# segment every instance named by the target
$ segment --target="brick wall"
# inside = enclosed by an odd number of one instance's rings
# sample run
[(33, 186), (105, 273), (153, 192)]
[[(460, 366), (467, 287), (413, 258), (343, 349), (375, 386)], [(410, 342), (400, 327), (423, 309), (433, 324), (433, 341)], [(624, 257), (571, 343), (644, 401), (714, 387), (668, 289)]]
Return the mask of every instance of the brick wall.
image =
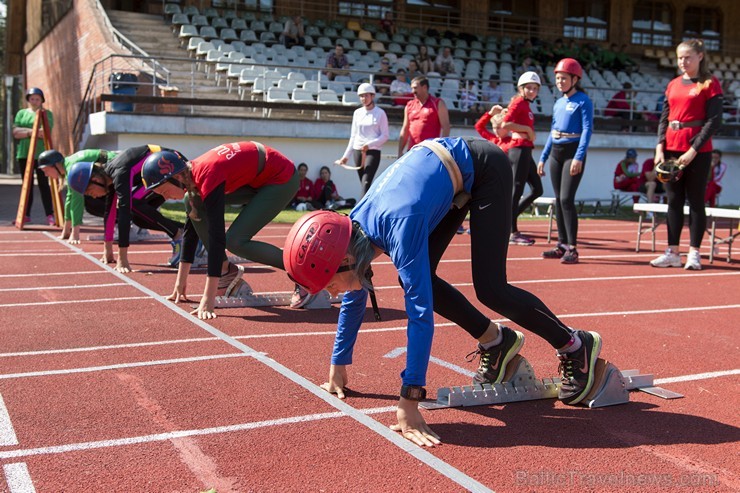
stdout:
[(112, 54), (129, 52), (116, 44), (106, 25), (99, 9), (97, 0), (75, 0), (74, 6), (45, 38), (26, 55), (26, 86), (31, 87), (41, 87), (46, 97), (46, 107), (54, 113), (55, 126), (52, 137), (56, 148), (65, 155), (75, 152), (72, 132), (82, 98), (86, 89), (94, 64)]

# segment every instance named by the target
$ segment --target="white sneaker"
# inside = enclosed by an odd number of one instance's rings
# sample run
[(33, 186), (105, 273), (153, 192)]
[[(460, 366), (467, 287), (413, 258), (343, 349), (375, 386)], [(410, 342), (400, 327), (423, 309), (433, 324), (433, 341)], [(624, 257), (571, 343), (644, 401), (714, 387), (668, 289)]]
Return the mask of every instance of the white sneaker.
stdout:
[(654, 267), (664, 268), (671, 267), (681, 267), (681, 262), (679, 254), (675, 252), (668, 248), (664, 254), (650, 261), (650, 265)]
[(693, 250), (688, 253), (686, 262), (683, 269), (690, 270), (701, 270), (701, 258), (700, 254), (698, 250)]

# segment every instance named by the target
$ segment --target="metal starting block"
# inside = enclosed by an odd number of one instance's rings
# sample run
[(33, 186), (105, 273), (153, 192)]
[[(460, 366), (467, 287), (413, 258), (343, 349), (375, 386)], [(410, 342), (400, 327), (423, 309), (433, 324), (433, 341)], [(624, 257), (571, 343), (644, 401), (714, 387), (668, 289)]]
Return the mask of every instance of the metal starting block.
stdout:
[[(228, 296), (217, 296), (215, 306), (221, 308), (238, 307), (289, 306), (291, 302), (292, 292), (276, 292), (254, 293), (246, 282), (241, 281), (231, 292)], [(341, 297), (331, 297), (327, 291), (323, 290), (316, 295), (311, 301), (302, 307), (306, 309), (323, 309), (330, 308), (333, 303), (341, 303)]]
[[(502, 383), (451, 387), (438, 389), (436, 401), (421, 402), (420, 407), (431, 410), (453, 407), (466, 407), (482, 405), (492, 405), (533, 400), (557, 398), (561, 382), (559, 378), (551, 378), (537, 379), (529, 362), (520, 355), (516, 355), (509, 364)], [(654, 377), (650, 374), (640, 374), (638, 370), (629, 370), (621, 372), (611, 363), (599, 358), (595, 367), (595, 384), (590, 392), (581, 403), (591, 408), (615, 405), (629, 402), (629, 390), (640, 390), (666, 399), (679, 398), (683, 395), (653, 386)]]

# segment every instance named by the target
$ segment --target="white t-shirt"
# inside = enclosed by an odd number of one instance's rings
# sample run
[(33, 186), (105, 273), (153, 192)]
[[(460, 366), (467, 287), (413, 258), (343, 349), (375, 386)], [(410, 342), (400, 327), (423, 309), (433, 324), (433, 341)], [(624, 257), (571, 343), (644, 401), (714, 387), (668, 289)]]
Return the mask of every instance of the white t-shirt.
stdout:
[(380, 150), (389, 137), (389, 129), (387, 117), (385, 111), (376, 105), (369, 111), (363, 106), (354, 111), (351, 130), (351, 135), (343, 157), (348, 159), (354, 150), (361, 150), (366, 144), (370, 150)]

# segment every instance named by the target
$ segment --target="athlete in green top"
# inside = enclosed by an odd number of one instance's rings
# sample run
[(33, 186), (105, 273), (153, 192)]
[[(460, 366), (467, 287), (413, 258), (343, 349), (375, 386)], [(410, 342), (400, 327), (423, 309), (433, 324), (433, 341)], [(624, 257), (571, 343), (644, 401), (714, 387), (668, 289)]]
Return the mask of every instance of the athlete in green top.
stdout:
[[(22, 177), (24, 175), (30, 146), (30, 139), (37, 111), (42, 108), (45, 101), (43, 92), (38, 88), (30, 88), (25, 95), (28, 103), (28, 108), (21, 109), (15, 116), (12, 133), (14, 138), (18, 140), (16, 156)], [(48, 180), (40, 170), (36, 169), (37, 180), (47, 220), (50, 225), (55, 225), (54, 214), (51, 192)], [(43, 134), (43, 128), (39, 127), (34, 158), (37, 158), (44, 149)], [(27, 223), (30, 219), (30, 213), (33, 201), (33, 193), (30, 193), (25, 213)], [(46, 110), (49, 126), (53, 129), (53, 115), (50, 110)], [(34, 159), (34, 166), (37, 164)]]
[[(69, 244), (80, 244), (80, 229), (83, 222), (83, 216), (85, 209), (92, 215), (103, 217), (105, 210), (105, 201), (84, 196), (68, 187), (66, 193), (64, 208), (64, 225), (63, 230), (59, 238), (68, 240)], [(38, 166), (48, 179), (57, 179), (66, 177), (71, 167), (78, 162), (96, 162), (104, 164), (118, 155), (120, 151), (110, 151), (99, 149), (85, 149), (77, 152), (65, 158), (56, 150), (45, 151), (38, 156)]]

